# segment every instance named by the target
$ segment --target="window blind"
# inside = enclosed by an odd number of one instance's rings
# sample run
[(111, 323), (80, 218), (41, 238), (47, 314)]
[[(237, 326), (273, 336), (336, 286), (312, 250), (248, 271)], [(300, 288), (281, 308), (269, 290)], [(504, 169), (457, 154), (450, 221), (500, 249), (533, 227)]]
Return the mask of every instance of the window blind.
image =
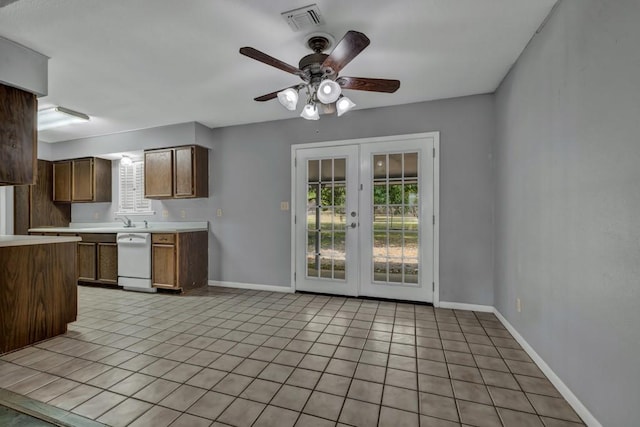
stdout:
[(144, 162), (140, 161), (136, 161), (128, 165), (120, 164), (119, 178), (119, 212), (124, 213), (138, 213), (151, 211), (151, 199), (144, 199)]

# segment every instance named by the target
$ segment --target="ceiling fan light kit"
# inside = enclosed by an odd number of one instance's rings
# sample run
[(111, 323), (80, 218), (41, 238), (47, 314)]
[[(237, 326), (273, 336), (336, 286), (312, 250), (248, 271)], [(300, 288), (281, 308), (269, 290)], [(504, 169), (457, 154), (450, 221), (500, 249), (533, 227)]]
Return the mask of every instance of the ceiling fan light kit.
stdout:
[(340, 116), (355, 107), (355, 103), (341, 93), (345, 89), (375, 92), (394, 93), (399, 87), (401, 83), (397, 80), (352, 77), (338, 77), (340, 71), (369, 45), (370, 41), (364, 34), (356, 31), (348, 31), (335, 47), (330, 54), (321, 53), (331, 45), (331, 39), (330, 35), (314, 34), (307, 38), (307, 45), (314, 52), (300, 59), (298, 68), (283, 62), (251, 47), (244, 47), (239, 50), (241, 54), (300, 77), (304, 83), (254, 98), (257, 101), (262, 102), (277, 98), (284, 107), (292, 111), (296, 109), (298, 98), (298, 90), (306, 88), (307, 99), (300, 116), (309, 120), (319, 120), (319, 103), (322, 107), (323, 113), (335, 111)]
[(339, 117), (341, 116), (355, 107), (356, 105), (352, 100), (347, 97), (343, 96), (341, 96), (337, 102), (336, 104), (337, 116)]
[(302, 117), (305, 119), (310, 120), (319, 120), (319, 111), (316, 104), (312, 103), (309, 103), (304, 106), (300, 115)]
[(325, 104), (329, 104), (337, 101), (341, 93), (341, 89), (338, 83), (334, 81), (329, 79), (325, 79), (319, 84), (317, 92), (317, 97), (319, 101)]
[(288, 88), (284, 90), (277, 93), (278, 100), (287, 110), (293, 111), (296, 109), (298, 100), (298, 92), (292, 88)]

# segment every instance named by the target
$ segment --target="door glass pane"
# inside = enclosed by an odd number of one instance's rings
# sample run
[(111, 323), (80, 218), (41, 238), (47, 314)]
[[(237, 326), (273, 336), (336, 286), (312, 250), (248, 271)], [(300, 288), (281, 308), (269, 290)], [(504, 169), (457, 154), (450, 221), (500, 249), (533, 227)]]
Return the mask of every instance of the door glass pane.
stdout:
[(309, 231), (307, 234), (307, 253), (314, 253), (319, 251), (319, 247), (316, 246), (318, 242), (317, 237), (317, 235), (316, 231)]
[(381, 282), (388, 282), (387, 269), (387, 261), (382, 261), (374, 259), (373, 267), (373, 271), (374, 281)]
[(418, 175), (418, 153), (404, 153), (404, 178), (417, 177)]
[(319, 262), (319, 258), (318, 256), (317, 258), (315, 253), (307, 253), (307, 277), (317, 277), (319, 273), (319, 268), (317, 262)]
[(418, 259), (405, 259), (404, 266), (404, 282), (407, 283), (418, 284)]
[(324, 159), (322, 160), (321, 161), (321, 181), (325, 182), (329, 182), (333, 181), (333, 159)]
[(334, 159), (334, 173), (333, 180), (336, 181), (346, 181), (346, 159), (344, 158), (338, 158)]
[(402, 244), (403, 248), (403, 256), (406, 257), (417, 258), (418, 254), (418, 236), (417, 232), (405, 232), (403, 235), (403, 240)]
[[(345, 211), (346, 203), (346, 185), (345, 181), (346, 163), (346, 158), (312, 159), (307, 162), (309, 182), (308, 187), (308, 202), (306, 229), (307, 233), (307, 277), (311, 277), (345, 281), (346, 273), (346, 238), (345, 231), (347, 216)], [(317, 182), (311, 179), (320, 179)]]
[(373, 155), (373, 175), (374, 179), (379, 179), (386, 180), (387, 176), (386, 172), (387, 170), (387, 164), (386, 155)]
[(336, 183), (333, 188), (333, 206), (340, 207), (344, 207), (346, 202), (346, 187), (344, 183)]
[(381, 182), (373, 182), (373, 201), (374, 205), (385, 205), (388, 203), (387, 192), (387, 184), (386, 180)]
[(418, 184), (411, 181), (405, 181), (403, 191), (403, 200), (404, 204), (411, 206), (417, 206), (418, 198)]
[(419, 248), (418, 242), (420, 211), (418, 195), (419, 170), (418, 152), (405, 153), (374, 154), (372, 158), (373, 217), (372, 238), (373, 273), (374, 281), (390, 284), (418, 284)]
[(401, 153), (397, 154), (389, 154), (388, 158), (389, 158), (388, 168), (389, 174), (389, 179), (395, 179), (402, 178), (402, 171), (403, 173), (402, 164), (402, 157), (403, 157)]
[(403, 206), (389, 206), (389, 230), (401, 230), (403, 227)]
[(308, 163), (308, 182), (318, 182), (319, 180), (319, 160), (310, 160)]

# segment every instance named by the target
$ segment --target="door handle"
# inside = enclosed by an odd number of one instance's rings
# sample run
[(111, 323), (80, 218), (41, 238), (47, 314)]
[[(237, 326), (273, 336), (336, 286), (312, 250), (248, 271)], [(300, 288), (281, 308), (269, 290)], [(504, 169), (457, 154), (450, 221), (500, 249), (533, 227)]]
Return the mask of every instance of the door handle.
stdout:
[(346, 226), (345, 228), (348, 229), (350, 228), (355, 229), (357, 227), (357, 223), (356, 222), (352, 222), (352, 223)]

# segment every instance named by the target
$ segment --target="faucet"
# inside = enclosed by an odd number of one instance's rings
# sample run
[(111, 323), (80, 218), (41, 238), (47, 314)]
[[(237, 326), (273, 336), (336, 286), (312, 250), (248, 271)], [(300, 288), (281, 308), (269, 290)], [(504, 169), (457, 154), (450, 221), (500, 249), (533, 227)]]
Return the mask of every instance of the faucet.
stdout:
[(125, 227), (128, 228), (133, 227), (133, 225), (131, 219), (126, 216), (122, 216), (125, 218), (118, 218), (123, 221)]

